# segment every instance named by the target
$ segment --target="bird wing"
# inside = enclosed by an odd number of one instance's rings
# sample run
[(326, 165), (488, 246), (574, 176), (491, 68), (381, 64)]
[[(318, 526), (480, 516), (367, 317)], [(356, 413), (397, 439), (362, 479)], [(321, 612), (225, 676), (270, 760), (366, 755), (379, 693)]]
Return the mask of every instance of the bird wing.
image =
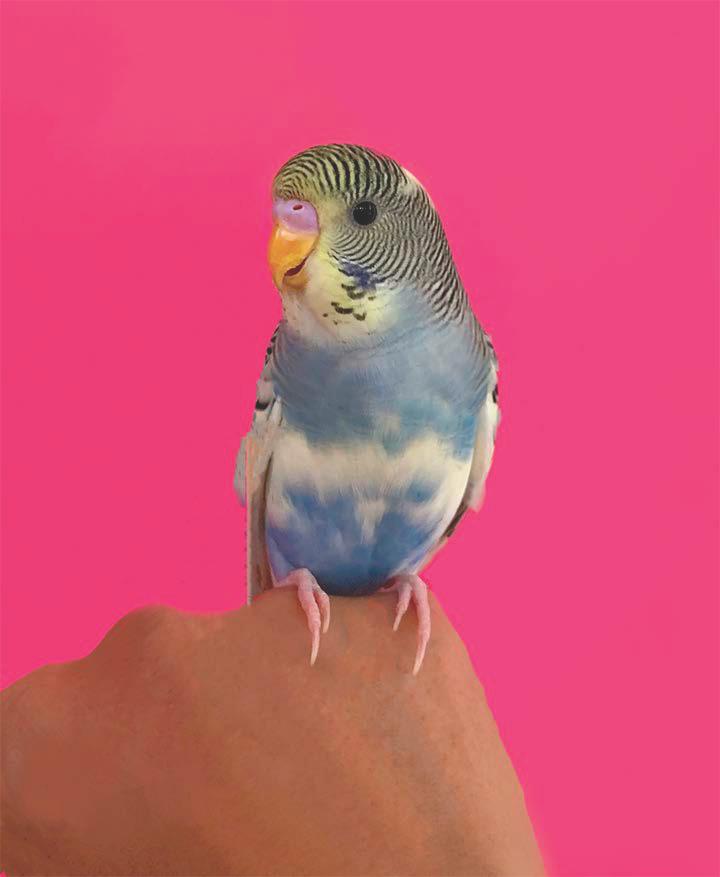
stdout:
[(282, 406), (280, 398), (275, 395), (272, 377), (272, 362), (275, 341), (277, 334), (276, 328), (267, 349), (264, 367), (257, 385), (256, 400), (251, 429), (242, 441), (236, 460), (234, 487), (241, 503), (247, 507), (247, 603), (251, 602), (253, 597), (273, 586), (273, 579), (268, 560), (265, 541), (265, 503), (275, 439), (282, 420)]
[(487, 394), (479, 410), (474, 449), (467, 485), (461, 501), (456, 512), (438, 542), (425, 557), (419, 567), (421, 569), (428, 565), (437, 552), (442, 548), (468, 510), (478, 511), (484, 499), (486, 479), (490, 469), (494, 451), (495, 437), (500, 418), (500, 411), (498, 403), (498, 389), (495, 364), (493, 362), (491, 380), (488, 385), (493, 388)]
[(467, 486), (458, 511), (451, 522), (445, 535), (450, 536), (452, 531), (468, 508), (478, 511), (482, 505), (485, 493), (485, 484), (491, 465), (493, 457), (496, 431), (500, 420), (500, 410), (498, 404), (498, 390), (497, 385), (495, 381), (493, 388), (487, 395), (479, 411), (473, 456)]
[(485, 386), (487, 390), (479, 411), (473, 457), (466, 490), (457, 512), (450, 524), (444, 536), (449, 537), (468, 508), (478, 511), (482, 505), (485, 493), (485, 483), (492, 463), (496, 434), (500, 419), (498, 380), (498, 363), (496, 354), (489, 336), (477, 322), (479, 347), (482, 352), (482, 357), (487, 367)]

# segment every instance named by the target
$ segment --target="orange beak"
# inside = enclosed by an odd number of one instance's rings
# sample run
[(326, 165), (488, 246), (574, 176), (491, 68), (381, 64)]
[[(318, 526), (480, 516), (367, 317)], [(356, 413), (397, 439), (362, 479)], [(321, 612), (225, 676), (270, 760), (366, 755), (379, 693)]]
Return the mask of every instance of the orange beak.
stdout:
[(307, 283), (307, 274), (305, 268), (305, 262), (315, 246), (318, 238), (318, 232), (293, 231), (281, 222), (276, 221), (270, 239), (268, 253), (268, 259), (276, 287), (281, 291), (291, 290), (298, 291), (304, 289)]

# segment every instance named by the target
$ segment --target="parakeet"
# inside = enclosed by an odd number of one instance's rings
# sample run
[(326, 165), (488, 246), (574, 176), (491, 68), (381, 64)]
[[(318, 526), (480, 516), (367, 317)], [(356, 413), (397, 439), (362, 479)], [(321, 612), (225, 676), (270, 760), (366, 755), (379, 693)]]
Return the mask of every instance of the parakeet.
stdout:
[(431, 197), (413, 174), (389, 157), (355, 144), (312, 147), (288, 160), (275, 177), (272, 194), (274, 223), (268, 254), (273, 278), (282, 299), (282, 318), (271, 339), (258, 385), (252, 426), (241, 447), (235, 468), (235, 489), (248, 506), (248, 598), (272, 586), (295, 586), (311, 632), (311, 664), (317, 658), (321, 629), (328, 630), (331, 595), (366, 595), (388, 586), (398, 591), (395, 630), (413, 599), (418, 617), (418, 643), (413, 673), (420, 669), (430, 635), (430, 615), (426, 587), (418, 574), (448, 538), (468, 508), (479, 508), (492, 458), (499, 417), (496, 356), (492, 344), (472, 312)]

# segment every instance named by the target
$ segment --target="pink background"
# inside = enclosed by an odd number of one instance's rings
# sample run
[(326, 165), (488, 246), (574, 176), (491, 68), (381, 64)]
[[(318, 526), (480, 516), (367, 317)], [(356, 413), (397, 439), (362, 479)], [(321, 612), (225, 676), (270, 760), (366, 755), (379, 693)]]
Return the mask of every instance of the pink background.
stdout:
[(560, 875), (696, 875), (717, 873), (718, 696), (717, 501), (717, 3), (400, 5), (88, 2), (4, 2), (4, 27), (5, 512), (3, 678), (6, 683), (44, 663), (86, 654), (120, 615), (148, 601), (207, 611), (234, 607), (244, 598), (243, 517), (230, 487), (235, 451), (249, 421), (263, 350), (280, 311), (265, 262), (271, 176), (291, 153), (318, 142), (357, 141), (391, 153), (426, 183), (440, 210), (466, 287), (500, 354), (503, 419), (485, 510), (467, 521), (430, 569), (429, 580), (463, 636), (488, 692), (553, 870)]

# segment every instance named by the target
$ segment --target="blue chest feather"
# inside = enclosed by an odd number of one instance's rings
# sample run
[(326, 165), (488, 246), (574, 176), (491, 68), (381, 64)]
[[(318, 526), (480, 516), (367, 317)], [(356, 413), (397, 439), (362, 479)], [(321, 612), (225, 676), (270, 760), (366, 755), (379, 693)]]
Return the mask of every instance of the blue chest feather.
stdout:
[[(475, 440), (478, 411), (487, 391), (485, 369), (464, 337), (436, 328), (405, 334), (377, 351), (339, 351), (308, 347), (288, 333), (277, 340), (274, 375), (275, 390), (282, 403), (284, 428), (303, 453), (287, 453), (282, 465), (273, 468), (269, 492), (266, 534), (271, 567), (279, 579), (296, 567), (307, 567), (330, 594), (363, 594), (379, 589), (393, 573), (415, 569), (431, 549), (456, 510), (463, 490), (458, 473), (467, 472)], [(363, 471), (360, 460), (378, 461)]]
[(314, 443), (340, 443), (361, 440), (380, 441), (389, 452), (400, 452), (415, 438), (430, 431), (451, 443), (455, 455), (465, 457), (472, 451), (477, 414), (487, 391), (489, 365), (481, 360), (458, 326), (440, 327), (432, 326), (389, 338), (374, 350), (340, 350), (308, 346), (288, 332), (280, 334), (276, 348), (274, 383), (277, 396), (282, 399), (284, 420), (290, 426), (301, 431)]
[(284, 496), (292, 509), (282, 524), (267, 522), (266, 533), (269, 555), (276, 576), (281, 577), (298, 567), (308, 567), (329, 594), (356, 595), (371, 593), (379, 588), (396, 572), (413, 569), (419, 564), (435, 540), (438, 523), (437, 515), (414, 520), (403, 492), (378, 500), (383, 508), (376, 521), (374, 513), (369, 534), (365, 508), (368, 504), (367, 497), (340, 490), (329, 496), (320, 497), (314, 492), (301, 488), (287, 488)]

